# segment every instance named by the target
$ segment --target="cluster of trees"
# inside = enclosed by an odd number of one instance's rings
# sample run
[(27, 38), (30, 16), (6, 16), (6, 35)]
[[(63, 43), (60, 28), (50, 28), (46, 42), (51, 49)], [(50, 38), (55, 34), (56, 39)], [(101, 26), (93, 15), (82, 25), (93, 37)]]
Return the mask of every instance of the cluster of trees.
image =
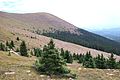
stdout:
[[(0, 50), (3, 51), (7, 51), (11, 49), (15, 49), (15, 45), (13, 40), (9, 41), (6, 41), (6, 44), (0, 43)], [(22, 41), (20, 45), (20, 48), (18, 48), (17, 47), (16, 52), (20, 52), (21, 56), (28, 56), (27, 48), (25, 42), (26, 41)], [(19, 41), (19, 37), (17, 37), (18, 42)]]
[(85, 54), (82, 54), (79, 55), (73, 54), (74, 60), (78, 60), (78, 63), (81, 63), (84, 67), (89, 68), (93, 68), (106, 69), (120, 69), (120, 62), (117, 62), (116, 59), (115, 59), (113, 54), (111, 54), (111, 55), (108, 59), (103, 56), (103, 54), (99, 55), (96, 57), (92, 57), (90, 52), (88, 52), (84, 55)]
[(37, 55), (38, 57), (38, 55), (42, 57), (39, 57), (39, 61), (38, 59), (35, 64), (38, 71), (49, 75), (59, 75), (71, 73), (69, 72), (71, 71), (66, 68), (66, 63), (62, 56), (60, 56), (60, 51), (59, 53), (58, 49), (55, 48), (55, 45), (52, 39), (51, 39), (49, 43), (48, 44), (44, 46), (42, 50), (38, 49), (34, 49), (36, 57)]
[[(112, 53), (111, 56), (108, 58), (106, 58), (102, 55), (104, 54), (99, 55), (95, 57), (92, 57), (91, 53), (89, 52), (88, 52), (85, 54), (75, 54), (74, 52), (73, 56), (70, 52), (71, 51), (66, 50), (65, 51), (62, 47), (60, 51), (58, 51), (58, 52), (62, 58), (63, 58), (66, 63), (73, 63), (74, 60), (79, 61), (77, 62), (81, 64), (85, 67), (88, 68), (92, 68), (107, 69), (119, 69), (120, 67), (120, 60), (118, 63), (114, 57), (114, 56)], [(34, 51), (34, 55), (38, 57), (41, 57), (45, 54), (47, 54), (47, 51), (50, 51), (46, 48), (49, 47), (45, 45), (42, 51), (40, 48), (35, 48)], [(46, 53), (44, 53), (44, 50), (46, 50)]]
[(9, 41), (11, 42), (7, 41), (6, 40), (6, 45), (9, 49), (13, 49), (15, 46), (13, 40)]
[(7, 40), (6, 43), (7, 44), (1, 43), (0, 44), (0, 50), (4, 51), (8, 51), (8, 49), (12, 49), (16, 46), (14, 46), (14, 42), (12, 41), (8, 42)]
[(61, 49), (61, 53), (60, 54), (67, 63), (73, 63), (73, 57), (71, 53), (69, 52), (71, 51), (66, 50), (65, 52), (62, 47)]
[(68, 31), (57, 31), (57, 30), (52, 33), (53, 32), (45, 32), (41, 34), (49, 37), (51, 37), (65, 41), (74, 43), (80, 45), (95, 49), (107, 52), (110, 52), (111, 54), (111, 52), (115, 54), (120, 55), (120, 46), (119, 48), (120, 44), (120, 43), (113, 41), (101, 36), (88, 32), (82, 29), (77, 29), (76, 31), (80, 33), (81, 34), (82, 32), (82, 35), (80, 35), (74, 34)]

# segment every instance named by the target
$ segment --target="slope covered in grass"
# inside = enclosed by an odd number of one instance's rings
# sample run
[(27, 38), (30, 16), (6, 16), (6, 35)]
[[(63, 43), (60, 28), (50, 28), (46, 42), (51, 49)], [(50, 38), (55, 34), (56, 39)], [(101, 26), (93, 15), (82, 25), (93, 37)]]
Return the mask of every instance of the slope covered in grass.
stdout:
[[(62, 78), (59, 76), (52, 76), (52, 77), (44, 75), (37, 73), (37, 72), (34, 67), (34, 65), (33, 65), (36, 59), (36, 57), (24, 57), (13, 54), (10, 55), (12, 56), (8, 56), (8, 52), (4, 52), (0, 51), (0, 79), (3, 80), (22, 80), (20, 79), (28, 80), (32, 80), (30, 79), (35, 80), (49, 79), (60, 80), (70, 80), (67, 78)], [(93, 69), (81, 67), (81, 65), (75, 62), (72, 64), (67, 64), (68, 68), (71, 69), (72, 72), (77, 74), (77, 80), (119, 80), (120, 76), (120, 70), (111, 69), (113, 70), (105, 69)]]

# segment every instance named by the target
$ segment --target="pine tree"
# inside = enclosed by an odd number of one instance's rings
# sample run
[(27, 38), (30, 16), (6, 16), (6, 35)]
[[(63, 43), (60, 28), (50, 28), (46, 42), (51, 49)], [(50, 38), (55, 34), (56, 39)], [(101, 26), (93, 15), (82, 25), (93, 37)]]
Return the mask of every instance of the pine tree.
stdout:
[(37, 57), (41, 57), (42, 53), (42, 50), (38, 48), (34, 48), (34, 55)]
[(73, 57), (68, 50), (65, 51), (65, 55), (64, 59), (65, 59), (67, 63), (72, 63), (73, 61)]
[(75, 53), (73, 53), (73, 59), (76, 60), (77, 60), (77, 57)]
[(9, 46), (9, 42), (7, 40), (6, 42), (6, 46)]
[(5, 45), (2, 43), (0, 43), (0, 50), (5, 51)]
[(96, 68), (102, 69), (106, 69), (107, 67), (106, 63), (106, 59), (104, 57), (102, 53), (100, 57), (99, 53), (98, 56), (95, 58)]
[(116, 59), (115, 59), (113, 54), (112, 53), (107, 62), (107, 64), (109, 69), (115, 69), (117, 65), (116, 64)]
[(61, 74), (65, 74), (70, 72), (66, 67), (65, 68), (66, 64), (62, 57), (61, 57), (59, 52), (55, 47), (55, 45), (52, 39), (51, 39), (49, 43), (48, 44), (44, 46), (43, 50), (43, 54), (39, 60), (39, 61), (36, 62), (36, 66), (38, 70), (42, 72), (50, 75), (55, 74), (56, 75)]
[(84, 57), (84, 55), (80, 54), (79, 56), (78, 63), (83, 63)]
[(61, 52), (60, 54), (64, 59), (65, 57), (65, 53), (63, 48), (61, 48)]
[(15, 47), (14, 44), (13, 40), (12, 42), (11, 40), (10, 45), (13, 47)]
[(19, 37), (18, 36), (16, 40), (19, 41)]
[(85, 56), (84, 55), (83, 65), (84, 67), (91, 68), (95, 68), (96, 67), (94, 58), (91, 56), (90, 52), (87, 52)]
[(20, 46), (20, 52), (22, 56), (28, 56), (27, 49), (25, 42), (26, 41), (22, 41), (21, 45)]
[(72, 54), (69, 54), (67, 61), (67, 63), (73, 63), (73, 58)]

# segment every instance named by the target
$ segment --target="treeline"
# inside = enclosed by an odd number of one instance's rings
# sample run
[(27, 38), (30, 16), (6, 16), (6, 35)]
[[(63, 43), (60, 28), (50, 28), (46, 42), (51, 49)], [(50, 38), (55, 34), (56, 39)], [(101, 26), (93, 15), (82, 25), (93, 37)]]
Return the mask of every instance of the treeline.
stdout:
[(107, 52), (110, 52), (111, 54), (111, 52), (115, 54), (120, 55), (120, 43), (113, 41), (101, 36), (88, 32), (82, 29), (78, 29), (75, 31), (79, 32), (80, 35), (74, 34), (68, 31), (55, 31), (54, 33), (50, 32), (46, 32), (41, 34), (49, 37), (51, 37), (65, 41), (74, 43), (80, 45), (91, 48)]
[(84, 55), (85, 54), (75, 55), (76, 54), (73, 55), (75, 60), (78, 60), (78, 63), (81, 63), (84, 67), (88, 68), (92, 68), (105, 69), (120, 69), (120, 61), (117, 62), (116, 59), (115, 59), (113, 54), (110, 55), (110, 57), (106, 58), (102, 55), (104, 54), (99, 55), (95, 57), (92, 57), (91, 53), (89, 52), (88, 52)]
[[(59, 54), (62, 59), (67, 63), (73, 63), (73, 61), (76, 61), (84, 66), (84, 67), (88, 68), (92, 68), (107, 69), (120, 69), (120, 61), (117, 62), (116, 59), (115, 59), (113, 54), (110, 54), (112, 55), (108, 58), (106, 58), (102, 55), (104, 54), (99, 55), (95, 57), (92, 57), (91, 53), (89, 52), (88, 52), (85, 54), (75, 54), (75, 52), (72, 56), (72, 53), (70, 51), (66, 50), (65, 50), (62, 48), (59, 50), (55, 48), (55, 52), (56, 50), (58, 55)], [(37, 57), (43, 57), (44, 54), (47, 53), (45, 54), (49, 53), (47, 51), (48, 46), (45, 45), (43, 49), (39, 48), (35, 48), (32, 50), (31, 50), (30, 54)], [(19, 52), (21, 56), (27, 56), (25, 57), (29, 56), (28, 50), (26, 46), (25, 41), (22, 41), (19, 48), (16, 49), (16, 52)], [(0, 43), (0, 50), (5, 51), (9, 51), (10, 49), (14, 49), (15, 47), (15, 45), (13, 41), (6, 41), (6, 44)], [(55, 47), (55, 44), (52, 46)], [(53, 40), (52, 43), (53, 45)]]
[(5, 51), (9, 51), (7, 50), (12, 49), (16, 46), (14, 46), (14, 42), (12, 41), (8, 42), (7, 40), (6, 43), (7, 44), (1, 43), (0, 44), (0, 50)]
[[(116, 59), (115, 59), (113, 54), (112, 54), (107, 58), (104, 57), (103, 54), (99, 55), (98, 53), (98, 56), (94, 57), (93, 58), (90, 52), (88, 52), (85, 54), (75, 54), (75, 52), (72, 56), (72, 53), (70, 51), (66, 50), (65, 51), (62, 47), (61, 50), (59, 52), (60, 56), (63, 58), (66, 63), (73, 63), (73, 61), (77, 61), (78, 63), (83, 64), (81, 65), (87, 68), (92, 68), (107, 69), (120, 69), (120, 61), (117, 62)], [(44, 51), (39, 48), (35, 48), (34, 51), (34, 56), (41, 57), (42, 57), (43, 53), (43, 52)]]

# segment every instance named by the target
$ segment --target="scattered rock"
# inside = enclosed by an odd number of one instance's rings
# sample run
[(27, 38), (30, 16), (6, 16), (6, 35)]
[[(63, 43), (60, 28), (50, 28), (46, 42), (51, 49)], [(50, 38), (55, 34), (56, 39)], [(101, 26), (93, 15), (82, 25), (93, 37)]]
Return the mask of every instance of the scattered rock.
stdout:
[(109, 71), (110, 71), (110, 69), (106, 69)]
[(40, 77), (44, 77), (46, 75), (40, 75)]
[(28, 70), (25, 72), (29, 73), (32, 71)]
[(31, 74), (27, 74), (30, 76), (31, 76)]
[(110, 73), (106, 73), (106, 74), (111, 76), (115, 74)]
[(15, 74), (15, 72), (5, 72), (5, 75), (11, 75)]
[(73, 80), (75, 79), (69, 78), (69, 80)]
[(118, 70), (114, 70), (113, 72), (120, 72)]
[(78, 70), (82, 70), (82, 68), (78, 68)]

